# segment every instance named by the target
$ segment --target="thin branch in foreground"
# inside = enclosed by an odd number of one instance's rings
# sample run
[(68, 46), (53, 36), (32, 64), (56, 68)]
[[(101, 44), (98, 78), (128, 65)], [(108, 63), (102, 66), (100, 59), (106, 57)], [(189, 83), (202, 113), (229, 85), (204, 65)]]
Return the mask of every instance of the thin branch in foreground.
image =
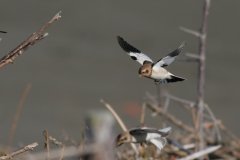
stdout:
[(49, 160), (49, 155), (50, 157), (49, 153), (50, 149), (49, 144), (49, 137), (48, 132), (49, 131), (45, 130), (44, 129), (43, 136), (45, 136), (46, 140), (44, 148), (45, 147), (47, 151), (47, 160)]
[(198, 32), (193, 30), (180, 26), (179, 29), (187, 33), (191, 34), (195, 36), (199, 37), (202, 35)]
[(36, 142), (32, 144), (31, 144), (16, 150), (12, 152), (0, 157), (0, 160), (12, 159), (13, 157), (29, 150), (33, 150), (37, 145), (38, 147), (38, 143)]
[(202, 157), (217, 150), (223, 146), (220, 145), (216, 146), (210, 147), (201, 151), (197, 152), (185, 157), (178, 159), (179, 160), (192, 160), (197, 158)]
[(11, 147), (12, 143), (16, 128), (18, 120), (19, 120), (20, 114), (22, 108), (26, 98), (30, 90), (32, 85), (31, 84), (30, 82), (26, 87), (19, 102), (18, 106), (14, 119), (14, 121), (13, 121), (10, 133), (8, 140), (7, 152), (8, 151), (12, 150), (11, 149)]
[[(108, 103), (104, 102), (105, 101), (101, 99), (100, 102), (105, 105), (108, 110), (109, 108), (109, 110), (114, 116), (123, 130), (123, 131), (127, 131), (127, 129), (120, 117), (118, 115), (112, 108)], [(132, 143), (131, 144), (131, 145), (137, 155), (139, 155), (139, 151), (137, 149), (136, 145)]]
[(38, 42), (44, 38), (49, 34), (47, 33), (41, 35), (44, 30), (51, 24), (56, 20), (57, 20), (61, 17), (60, 14), (62, 12), (60, 12), (54, 16), (49, 22), (38, 31), (32, 34), (28, 39), (23, 42), (17, 47), (9, 53), (3, 57), (0, 61), (0, 68), (1, 68), (10, 63), (14, 63), (12, 62), (25, 51)]

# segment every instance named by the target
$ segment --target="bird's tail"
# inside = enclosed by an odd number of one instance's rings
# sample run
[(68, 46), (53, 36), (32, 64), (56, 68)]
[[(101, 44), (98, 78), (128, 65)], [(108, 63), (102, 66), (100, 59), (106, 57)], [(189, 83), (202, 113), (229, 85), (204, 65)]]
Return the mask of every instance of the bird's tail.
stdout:
[(162, 83), (172, 83), (186, 80), (186, 79), (179, 77), (176, 76), (171, 74), (170, 77), (170, 78), (165, 79), (160, 82)]
[(165, 137), (169, 136), (172, 131), (172, 128), (170, 127), (166, 127), (168, 128), (161, 129), (157, 131), (161, 132), (161, 136), (164, 137)]

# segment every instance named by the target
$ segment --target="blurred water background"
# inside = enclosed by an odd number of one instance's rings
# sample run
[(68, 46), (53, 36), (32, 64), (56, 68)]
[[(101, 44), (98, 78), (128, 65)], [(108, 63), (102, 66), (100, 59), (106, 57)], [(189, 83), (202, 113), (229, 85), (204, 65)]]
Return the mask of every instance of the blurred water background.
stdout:
[[(34, 0), (6, 1), (0, 0), (0, 30), (7, 31), (7, 34), (0, 34), (2, 39), (0, 43), (1, 57), (8, 53), (45, 24), (57, 13), (61, 11), (62, 18), (51, 25), (47, 30), (49, 36), (31, 48), (16, 60), (14, 65), (9, 64), (0, 70), (1, 77), (0, 82), (0, 143), (6, 145), (13, 120), (19, 101), (27, 84), (31, 83), (32, 87), (23, 106), (13, 142), (13, 146), (17, 147), (21, 144), (26, 144), (37, 142), (43, 147), (44, 139), (42, 135), (43, 130), (47, 129), (52, 136), (59, 138), (63, 129), (67, 132), (69, 136), (78, 141), (81, 139), (81, 132), (84, 116), (88, 110), (106, 110), (100, 102), (100, 98), (111, 104), (129, 128), (139, 125), (141, 108), (146, 92), (156, 95), (157, 90), (152, 80), (138, 77), (138, 69), (140, 65), (132, 60), (119, 46), (116, 39), (117, 35), (121, 36), (128, 42), (146, 54), (155, 61), (166, 55), (169, 51), (177, 48), (185, 39), (188, 43), (181, 55), (182, 58), (186, 52), (198, 53), (199, 39), (179, 30), (180, 25), (198, 31), (201, 25), (203, 5), (203, 1), (182, 0), (154, 1), (92, 1)], [(207, 38), (205, 102), (208, 103), (218, 119), (221, 119), (226, 126), (238, 136), (240, 132), (239, 121), (239, 66), (240, 53), (239, 55), (240, 23), (239, 18), (240, 1), (236, 0), (213, 0), (211, 4), (207, 32)], [(186, 78), (187, 81), (171, 84), (164, 84), (162, 88), (175, 96), (194, 101), (197, 95), (197, 64), (181, 62), (176, 60), (167, 69), (173, 74)], [(170, 112), (188, 124), (192, 125), (192, 118), (178, 105), (171, 103), (169, 108)], [(147, 110), (146, 124), (151, 127), (159, 127), (159, 118), (152, 118)], [(116, 124), (116, 134), (122, 129)]]

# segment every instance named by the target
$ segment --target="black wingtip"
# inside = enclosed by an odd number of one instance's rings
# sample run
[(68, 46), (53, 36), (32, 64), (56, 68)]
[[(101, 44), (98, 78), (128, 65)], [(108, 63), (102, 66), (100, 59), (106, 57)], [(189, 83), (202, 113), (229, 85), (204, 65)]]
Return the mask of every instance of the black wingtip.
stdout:
[(181, 49), (187, 45), (187, 41), (183, 41), (181, 45), (180, 45), (178, 49)]
[(166, 79), (161, 82), (164, 83), (171, 83), (178, 82), (186, 80), (186, 79), (172, 75), (171, 74), (171, 79)]
[(8, 32), (2, 31), (0, 31), (0, 33), (6, 33)]
[(181, 42), (183, 43), (178, 47), (179, 48), (175, 50), (168, 55), (169, 56), (174, 57), (179, 55), (183, 49), (187, 44), (187, 42), (185, 41)]
[(141, 53), (141, 51), (140, 51), (131, 45), (126, 42), (122, 37), (118, 36), (117, 35), (117, 39), (119, 44), (125, 52), (129, 53), (132, 52), (137, 53)]

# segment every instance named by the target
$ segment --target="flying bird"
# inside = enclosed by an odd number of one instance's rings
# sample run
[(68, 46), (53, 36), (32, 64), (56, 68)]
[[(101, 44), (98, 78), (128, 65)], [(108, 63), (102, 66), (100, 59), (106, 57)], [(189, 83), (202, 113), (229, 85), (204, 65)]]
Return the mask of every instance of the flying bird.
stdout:
[(154, 128), (142, 127), (144, 128), (134, 128), (122, 133), (117, 136), (116, 141), (118, 146), (122, 145), (124, 143), (140, 143), (142, 147), (143, 146), (144, 146), (150, 142), (153, 144), (160, 150), (165, 146), (167, 142), (166, 137), (168, 137), (171, 132), (172, 128), (170, 127), (159, 130), (158, 130)]
[(156, 85), (158, 85), (161, 83), (169, 83), (181, 81), (184, 81), (185, 79), (174, 75), (167, 71), (164, 67), (166, 67), (173, 62), (175, 58), (179, 55), (184, 47), (184, 46), (188, 43), (184, 41), (180, 46), (180, 47), (172, 52), (166, 56), (162, 58), (156, 62), (154, 62), (146, 55), (139, 50), (134, 47), (126, 42), (122, 37), (118, 36), (117, 35), (117, 39), (119, 44), (122, 48), (133, 60), (137, 61), (142, 65), (139, 69), (139, 77), (144, 76), (148, 78), (153, 79)]

